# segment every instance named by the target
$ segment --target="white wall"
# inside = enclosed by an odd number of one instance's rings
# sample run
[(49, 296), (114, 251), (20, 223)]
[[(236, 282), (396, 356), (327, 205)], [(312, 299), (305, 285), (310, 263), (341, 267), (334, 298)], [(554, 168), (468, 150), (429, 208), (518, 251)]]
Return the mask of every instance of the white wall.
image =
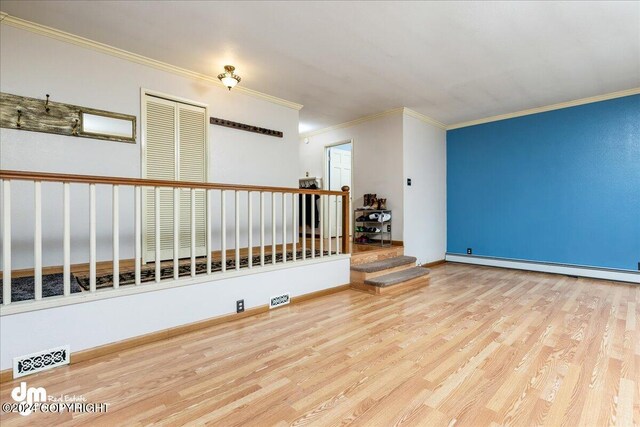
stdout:
[(383, 116), (377, 119), (365, 122), (349, 127), (330, 131), (310, 137), (307, 145), (302, 139), (300, 143), (300, 166), (299, 173), (301, 177), (307, 172), (312, 176), (322, 177), (324, 182), (324, 147), (340, 142), (353, 140), (353, 178), (351, 191), (353, 200), (353, 207), (363, 206), (363, 194), (368, 193), (375, 193), (380, 197), (387, 198), (387, 208), (393, 210), (393, 240), (403, 240), (403, 206), (402, 169), (403, 165), (402, 146), (402, 115), (398, 113)]
[(4, 316), (0, 324), (0, 370), (11, 368), (13, 357), (27, 354), (63, 345), (70, 345), (72, 356), (74, 352), (177, 326), (195, 322), (226, 314), (235, 313), (235, 301), (245, 299), (246, 309), (267, 304), (272, 296), (290, 292), (293, 299), (298, 296), (328, 288), (340, 286), (349, 283), (349, 258), (344, 255), (313, 264), (300, 265), (273, 271), (143, 293)]
[[(403, 117), (403, 158), (404, 188), (404, 245), (406, 254), (416, 256), (419, 263), (424, 263), (443, 260), (446, 252), (446, 131), (406, 114)], [(412, 183), (411, 187), (406, 185), (406, 178), (411, 178)]]
[[(353, 183), (352, 194), (355, 206), (362, 206), (364, 193), (375, 193), (388, 199), (388, 208), (394, 210), (393, 225), (393, 240), (404, 240), (405, 254), (417, 257), (419, 263), (424, 263), (443, 260), (446, 252), (446, 131), (407, 114), (398, 111), (352, 126), (328, 131), (308, 138), (309, 142), (300, 141), (300, 176), (309, 171), (310, 176), (324, 177), (324, 147), (344, 140), (353, 140)], [(412, 178), (412, 186), (406, 186), (406, 178)]]
[[(50, 94), (50, 100), (135, 115), (138, 119), (138, 135), (136, 144), (121, 143), (4, 129), (0, 129), (0, 169), (136, 177), (141, 177), (140, 112), (140, 89), (144, 88), (208, 104), (212, 116), (283, 131), (282, 139), (209, 125), (209, 181), (216, 182), (297, 187), (298, 169), (298, 111), (293, 109), (207, 83), (170, 73), (3, 24), (0, 29), (0, 91), (37, 98)], [(33, 188), (25, 183), (15, 183), (12, 200), (13, 224), (13, 269), (33, 266)], [(43, 243), (44, 265), (62, 265), (62, 239), (61, 185), (43, 184)], [(86, 186), (72, 186), (72, 262), (88, 262), (88, 191)], [(111, 213), (110, 188), (98, 186), (98, 260), (108, 260), (111, 256)], [(132, 190), (121, 188), (121, 258), (133, 257)], [(230, 220), (228, 235), (233, 236), (233, 224)], [(258, 211), (254, 208), (256, 228)], [(267, 204), (267, 222), (271, 210)], [(254, 228), (254, 242), (259, 232)], [(234, 247), (231, 237), (228, 247)], [(233, 219), (230, 209), (227, 217)], [(246, 203), (243, 195), (243, 212)]]

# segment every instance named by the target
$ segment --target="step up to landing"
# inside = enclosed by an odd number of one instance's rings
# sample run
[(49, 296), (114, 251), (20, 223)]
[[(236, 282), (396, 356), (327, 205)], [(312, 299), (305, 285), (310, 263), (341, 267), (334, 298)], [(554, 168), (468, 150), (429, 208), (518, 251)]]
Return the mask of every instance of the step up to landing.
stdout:
[(377, 261), (356, 265), (351, 266), (351, 270), (360, 272), (369, 273), (377, 272), (388, 269), (403, 266), (409, 264), (414, 266), (417, 258), (410, 256), (399, 256), (392, 258), (384, 259)]
[(427, 282), (429, 270), (422, 267), (415, 267), (416, 258), (409, 256), (399, 256), (388, 258), (351, 266), (351, 286), (356, 289), (363, 290), (375, 294), (382, 294), (392, 289), (396, 289), (408, 286), (423, 284)]
[(416, 261), (415, 257), (401, 255), (401, 256), (392, 257), (380, 259), (370, 262), (353, 265), (351, 266), (350, 277), (351, 283), (356, 283), (363, 284), (367, 280), (391, 273), (404, 270), (410, 268), (415, 267)]
[(364, 284), (384, 288), (412, 280), (417, 278), (421, 278), (429, 274), (429, 270), (422, 267), (412, 267), (414, 268), (407, 269), (366, 280), (365, 280)]
[[(351, 265), (357, 265), (371, 262), (394, 257), (401, 256), (404, 254), (404, 250), (403, 246), (375, 247), (371, 245), (366, 246), (366, 250), (358, 249), (354, 251), (351, 256)], [(362, 245), (358, 245), (360, 248)]]

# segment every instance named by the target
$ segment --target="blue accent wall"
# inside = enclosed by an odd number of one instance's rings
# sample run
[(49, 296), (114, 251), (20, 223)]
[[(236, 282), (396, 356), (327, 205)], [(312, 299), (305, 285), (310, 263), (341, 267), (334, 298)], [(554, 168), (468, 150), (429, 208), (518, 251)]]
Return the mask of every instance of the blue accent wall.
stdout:
[(470, 247), (476, 255), (601, 267), (637, 271), (640, 260), (640, 94), (626, 97), (447, 131), (447, 244), (449, 253), (462, 254)]

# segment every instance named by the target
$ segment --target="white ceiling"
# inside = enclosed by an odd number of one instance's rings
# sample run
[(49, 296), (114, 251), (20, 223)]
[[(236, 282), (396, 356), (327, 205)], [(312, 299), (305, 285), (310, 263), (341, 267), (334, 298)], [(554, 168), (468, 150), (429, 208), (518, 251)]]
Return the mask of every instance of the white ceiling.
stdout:
[(455, 123), (623, 90), (640, 87), (640, 2), (306, 2), (58, 1), (1, 1), (0, 9), (6, 13), (208, 75), (217, 75), (226, 63), (234, 64), (246, 87), (305, 105), (300, 114), (302, 131), (309, 131), (398, 107), (405, 106), (446, 124)]

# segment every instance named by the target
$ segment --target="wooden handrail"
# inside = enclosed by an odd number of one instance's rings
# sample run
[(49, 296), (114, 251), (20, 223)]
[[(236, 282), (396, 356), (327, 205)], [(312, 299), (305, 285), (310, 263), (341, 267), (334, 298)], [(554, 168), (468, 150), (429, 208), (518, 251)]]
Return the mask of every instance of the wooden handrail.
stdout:
[(299, 194), (306, 194), (329, 195), (343, 196), (349, 192), (349, 187), (343, 187), (341, 191), (320, 190), (267, 186), (209, 183), (178, 181), (143, 179), (119, 177), (112, 177), (88, 175), (66, 174), (35, 172), (31, 172), (8, 170), (0, 170), (0, 179), (72, 183), (100, 184), (115, 185), (123, 185), (153, 187), (180, 188), (191, 188), (209, 190), (225, 190), (267, 192)]

